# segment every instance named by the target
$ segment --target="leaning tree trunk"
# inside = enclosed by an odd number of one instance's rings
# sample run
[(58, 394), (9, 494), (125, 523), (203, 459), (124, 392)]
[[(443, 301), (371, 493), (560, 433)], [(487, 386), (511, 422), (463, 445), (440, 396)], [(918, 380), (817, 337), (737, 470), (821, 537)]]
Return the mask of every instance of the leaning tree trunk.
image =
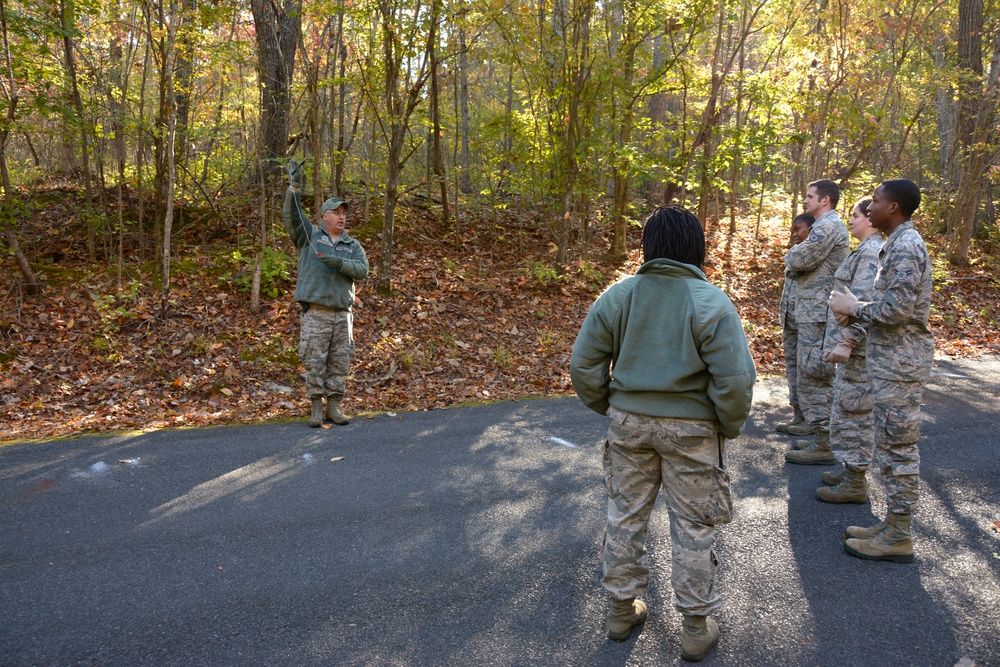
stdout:
[[(4, 59), (8, 85), (2, 87), (8, 98), (7, 116), (0, 130), (0, 178), (4, 191), (3, 206), (8, 209), (14, 209), (15, 199), (6, 158), (6, 150), (19, 99), (18, 88), (15, 84), (8, 38), (4, 0), (0, 0), (0, 27), (2, 31)], [(24, 278), (26, 292), (30, 295), (37, 295), (40, 291), (41, 286), (19, 244), (12, 220), (5, 222), (7, 211), (0, 211), (0, 224), (4, 229), (4, 234), (9, 247), (14, 254), (16, 262)]]

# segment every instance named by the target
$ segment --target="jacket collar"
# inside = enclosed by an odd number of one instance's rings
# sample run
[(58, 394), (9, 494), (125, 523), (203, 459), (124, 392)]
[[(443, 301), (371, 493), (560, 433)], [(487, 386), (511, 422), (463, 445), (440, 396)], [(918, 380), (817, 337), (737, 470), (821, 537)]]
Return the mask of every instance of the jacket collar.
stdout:
[(678, 277), (690, 277), (708, 281), (702, 270), (695, 266), (670, 259), (660, 258), (645, 262), (639, 268), (636, 275), (643, 274), (670, 275)]

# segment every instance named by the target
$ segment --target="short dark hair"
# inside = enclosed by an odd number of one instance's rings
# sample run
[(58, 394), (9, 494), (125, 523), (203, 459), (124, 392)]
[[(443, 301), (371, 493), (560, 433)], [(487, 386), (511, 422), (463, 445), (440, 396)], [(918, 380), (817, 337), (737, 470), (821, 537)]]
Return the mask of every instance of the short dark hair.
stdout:
[(840, 189), (837, 183), (828, 179), (821, 179), (808, 184), (808, 187), (815, 187), (819, 198), (829, 197), (830, 201), (831, 207), (835, 208), (839, 202), (840, 194)]
[(920, 204), (921, 200), (920, 188), (913, 181), (906, 179), (891, 179), (882, 182), (880, 186), (889, 197), (893, 201), (898, 205), (901, 212), (908, 218), (916, 211)]
[[(854, 206), (859, 208), (860, 212), (866, 217), (869, 217), (870, 213), (870, 208), (873, 201), (870, 196), (866, 196), (856, 201)], [(852, 211), (853, 213), (853, 206)]]
[(697, 217), (679, 205), (672, 204), (657, 207), (644, 223), (642, 237), (644, 261), (663, 258), (701, 267), (705, 258), (705, 238), (704, 229)]
[(794, 218), (792, 222), (792, 227), (800, 222), (811, 228), (816, 219), (811, 215), (803, 213), (798, 215)]

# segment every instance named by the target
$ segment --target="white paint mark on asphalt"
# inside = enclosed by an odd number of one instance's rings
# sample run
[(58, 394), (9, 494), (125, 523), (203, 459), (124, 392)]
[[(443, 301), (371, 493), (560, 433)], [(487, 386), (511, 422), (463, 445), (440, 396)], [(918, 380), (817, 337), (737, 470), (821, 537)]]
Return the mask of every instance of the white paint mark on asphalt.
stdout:
[(72, 476), (78, 478), (87, 478), (96, 476), (106, 472), (109, 468), (108, 464), (102, 461), (99, 461), (94, 463), (84, 470), (78, 470), (72, 473)]
[(304, 453), (302, 457), (303, 460), (307, 463), (313, 463), (314, 461), (314, 455), (311, 453)]
[(568, 448), (573, 449), (580, 449), (579, 446), (571, 442), (561, 438), (553, 436), (549, 436), (547, 440)]

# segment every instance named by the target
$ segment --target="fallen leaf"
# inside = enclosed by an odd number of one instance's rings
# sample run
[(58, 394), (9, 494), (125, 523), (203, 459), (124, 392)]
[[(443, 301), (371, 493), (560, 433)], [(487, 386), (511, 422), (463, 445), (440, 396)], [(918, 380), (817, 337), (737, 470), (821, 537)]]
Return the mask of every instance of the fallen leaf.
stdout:
[(331, 462), (336, 462), (341, 461), (345, 459), (346, 458), (342, 456), (338, 456), (330, 459)]
[(221, 394), (222, 393), (228, 397), (232, 397), (234, 394), (234, 392), (228, 388), (224, 387), (220, 389)]

